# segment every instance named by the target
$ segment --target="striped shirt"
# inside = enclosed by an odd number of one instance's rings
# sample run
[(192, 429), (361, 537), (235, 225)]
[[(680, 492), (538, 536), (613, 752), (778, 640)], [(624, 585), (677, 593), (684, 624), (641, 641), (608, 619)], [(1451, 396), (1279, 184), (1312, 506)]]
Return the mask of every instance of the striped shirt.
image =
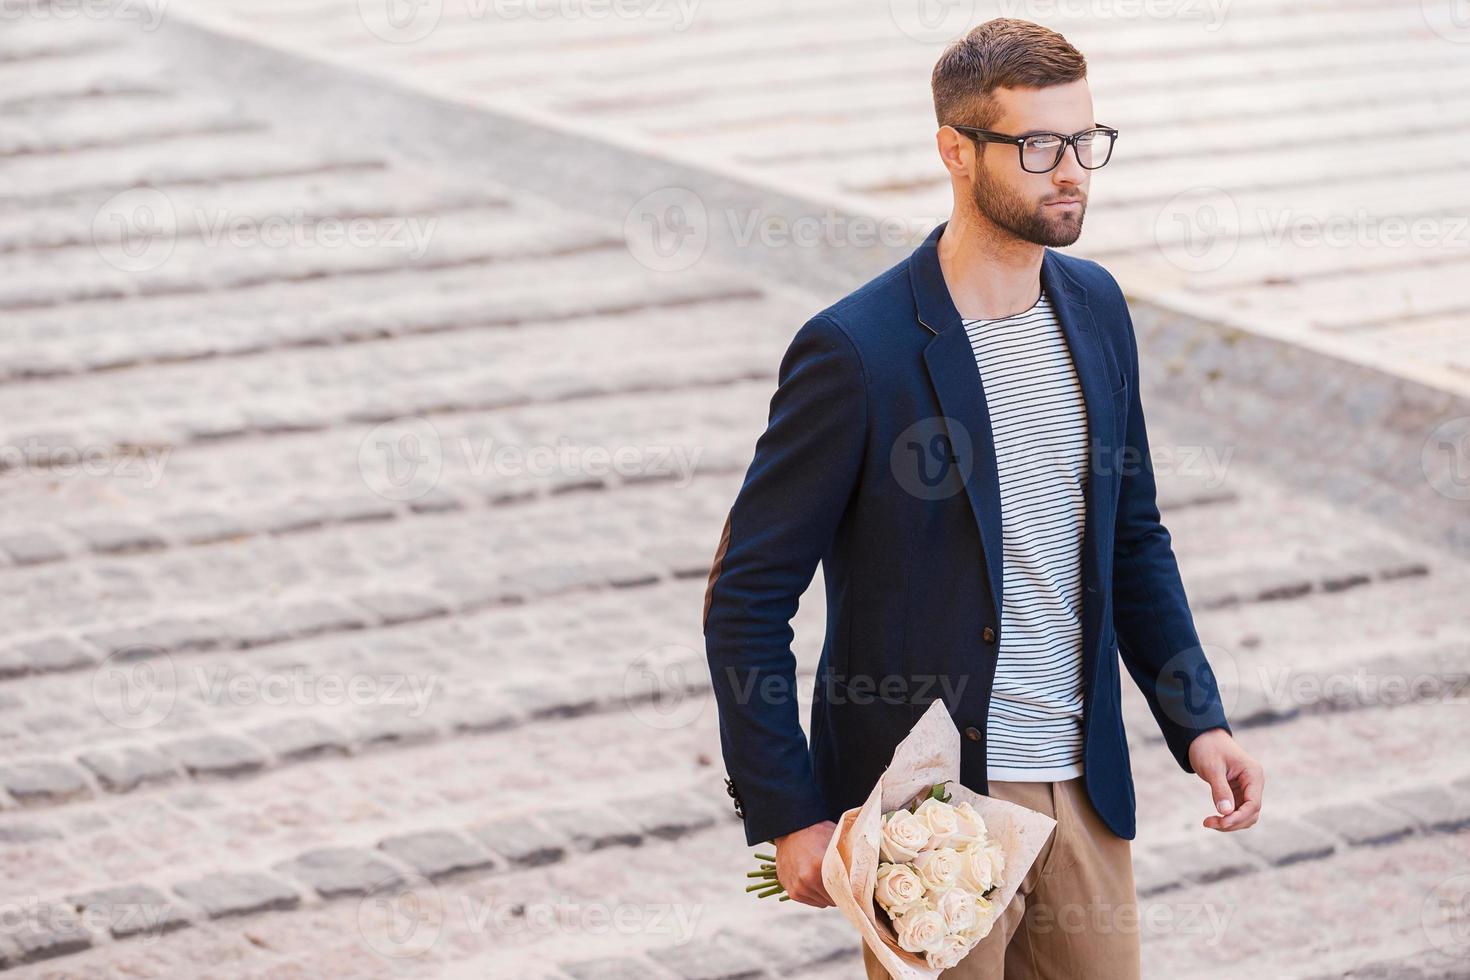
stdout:
[(988, 779), (1010, 781), (1056, 781), (1082, 775), (1083, 708), (1080, 550), (1085, 519), (1084, 488), (1087, 470), (1087, 424), (1084, 399), (1065, 337), (1044, 290), (1030, 310), (1004, 318), (964, 321), (981, 377), (994, 440), (1002, 511), (1003, 561), (1002, 611), (994, 686), (987, 724)]

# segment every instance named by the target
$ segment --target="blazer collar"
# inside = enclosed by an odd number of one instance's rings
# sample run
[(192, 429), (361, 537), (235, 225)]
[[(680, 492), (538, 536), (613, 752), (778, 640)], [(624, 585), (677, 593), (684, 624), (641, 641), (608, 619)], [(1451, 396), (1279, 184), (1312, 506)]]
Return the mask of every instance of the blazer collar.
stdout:
[[(961, 324), (963, 320), (954, 305), (942, 272), (937, 251), (938, 243), (948, 221), (939, 224), (916, 249), (910, 258), (910, 277), (919, 322), (936, 335)], [(1082, 306), (1087, 302), (1087, 290), (1063, 267), (1060, 255), (1050, 248), (1044, 248), (1041, 272), (1041, 283), (1048, 296), (1055, 302), (1071, 301)]]

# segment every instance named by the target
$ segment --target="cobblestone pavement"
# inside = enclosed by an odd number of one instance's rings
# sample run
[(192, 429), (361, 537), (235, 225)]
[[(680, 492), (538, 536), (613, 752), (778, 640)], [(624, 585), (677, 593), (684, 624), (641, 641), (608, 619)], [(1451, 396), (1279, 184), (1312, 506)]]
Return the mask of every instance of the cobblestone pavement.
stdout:
[[(1019, 16), (1058, 28), (1086, 54), (1100, 120), (1122, 130), (1116, 160), (1095, 178), (1088, 229), (1076, 249), (1106, 262), (1130, 291), (1470, 393), (1470, 355), (1464, 342), (1470, 308), (1456, 282), (1470, 265), (1470, 202), (1453, 178), (1469, 164), (1470, 22), (1454, 0), (1236, 0), (1224, 2), (998, 4), (917, 0), (632, 0), (626, 3), (338, 0), (175, 0), (174, 10), (277, 45), (336, 61), (473, 104), (514, 108), (574, 129), (650, 147), (658, 154), (776, 185), (901, 229), (928, 229), (949, 210), (949, 187), (934, 158), (928, 76), (944, 42), (991, 15)], [(849, 242), (864, 230), (848, 220), (826, 235)]]
[[(155, 36), (119, 23), (34, 16), (0, 33), (0, 447), (0, 708), (0, 965), (17, 977), (309, 977), (704, 978), (856, 976), (856, 943), (836, 914), (754, 901), (741, 890), (751, 855), (726, 797), (698, 618), (708, 560), (764, 419), (779, 353), (815, 303), (729, 267), (658, 276), (628, 254), (621, 232), (517, 195), (512, 174), (493, 187), (291, 126), (290, 115), (250, 116), (205, 77), (179, 77)], [(1126, 692), (1141, 815), (1137, 856), (1149, 977), (1465, 976), (1470, 763), (1450, 749), (1470, 734), (1466, 566), (1327, 503), (1288, 491), (1221, 446), (1174, 443), (1169, 432), (1188, 423), (1162, 399), (1149, 410), (1152, 441), (1181, 462), (1160, 467), (1166, 519), (1241, 735), (1271, 772), (1270, 815), (1248, 836), (1204, 832), (1207, 793), (1173, 764), (1136, 692)], [(801, 673), (811, 680), (823, 616), (820, 587), (803, 603), (796, 626)], [(114, 218), (150, 215), (151, 235), (120, 235)], [(330, 20), (327, 7), (301, 9), (303, 31)]]

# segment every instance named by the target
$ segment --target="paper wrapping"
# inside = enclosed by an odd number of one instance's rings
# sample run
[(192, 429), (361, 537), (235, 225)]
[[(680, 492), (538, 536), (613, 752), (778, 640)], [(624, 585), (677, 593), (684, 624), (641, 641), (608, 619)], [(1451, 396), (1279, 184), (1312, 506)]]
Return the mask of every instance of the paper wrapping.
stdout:
[(893, 758), (863, 805), (844, 812), (823, 858), (823, 882), (831, 898), (887, 970), (896, 980), (936, 980), (942, 971), (929, 967), (922, 956), (899, 948), (894, 931), (881, 915), (874, 899), (883, 813), (902, 807), (933, 784), (950, 781), (945, 788), (954, 802), (969, 801), (982, 818), (989, 832), (1005, 852), (1005, 869), (1002, 881), (990, 899), (996, 911), (992, 924), (1000, 918), (1055, 827), (1055, 819), (1013, 803), (983, 796), (959, 784), (961, 737), (942, 700), (935, 700), (895, 750)]

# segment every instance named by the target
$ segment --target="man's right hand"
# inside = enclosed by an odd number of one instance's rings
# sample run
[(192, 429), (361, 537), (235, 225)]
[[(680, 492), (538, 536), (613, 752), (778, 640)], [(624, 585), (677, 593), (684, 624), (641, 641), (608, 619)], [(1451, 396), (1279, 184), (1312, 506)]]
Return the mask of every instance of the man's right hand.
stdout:
[(827, 820), (775, 838), (777, 877), (792, 900), (820, 908), (834, 905), (822, 881), (822, 862), (827, 847), (836, 829), (836, 823)]

